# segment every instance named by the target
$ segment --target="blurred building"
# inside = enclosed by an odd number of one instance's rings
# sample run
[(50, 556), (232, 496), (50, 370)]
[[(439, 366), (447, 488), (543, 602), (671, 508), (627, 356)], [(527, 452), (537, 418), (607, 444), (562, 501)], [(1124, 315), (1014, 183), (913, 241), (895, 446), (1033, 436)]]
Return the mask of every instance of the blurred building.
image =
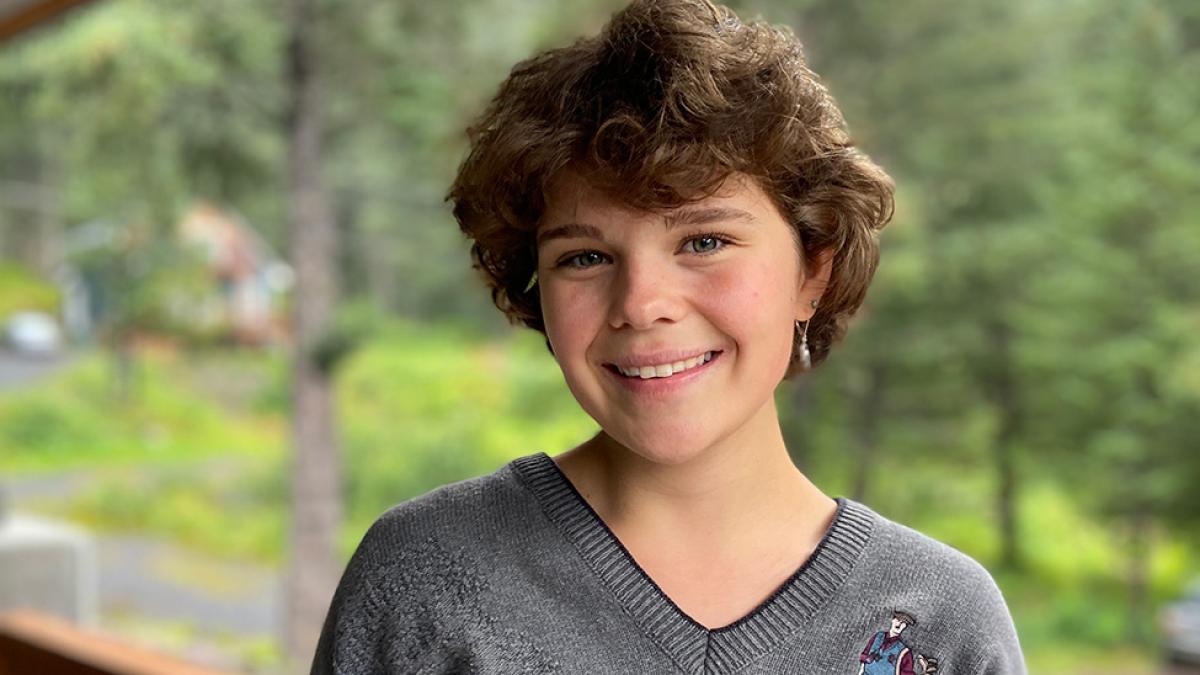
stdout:
[(280, 342), (287, 334), (282, 309), (282, 296), (292, 283), (291, 268), (277, 257), (262, 237), (238, 215), (205, 202), (198, 202), (189, 209), (177, 229), (183, 243), (200, 247), (204, 252), (213, 280), (213, 292), (196, 311), (196, 318), (210, 326), (216, 325), (227, 326), (234, 341), (240, 344), (266, 345)]
[[(99, 327), (109, 324), (121, 312), (138, 314), (159, 313), (160, 319), (132, 327), (142, 337), (199, 336), (222, 343), (261, 347), (286, 342), (288, 336), (286, 294), (292, 283), (292, 272), (254, 228), (235, 212), (200, 200), (187, 209), (174, 230), (175, 242), (130, 244), (138, 236), (129, 228), (103, 219), (73, 228), (68, 235), (68, 260), (56, 276), (63, 293), (63, 316), (69, 332), (76, 341), (93, 340)], [(198, 284), (177, 284), (178, 280), (153, 282), (128, 268), (136, 266), (158, 266), (160, 272), (174, 265), (194, 264), (198, 257), (204, 275)], [(154, 283), (165, 284), (161, 298), (140, 301), (155, 307), (131, 310), (128, 295)], [(129, 253), (139, 246), (145, 247), (140, 258)], [(159, 253), (148, 252), (153, 246), (159, 247)]]

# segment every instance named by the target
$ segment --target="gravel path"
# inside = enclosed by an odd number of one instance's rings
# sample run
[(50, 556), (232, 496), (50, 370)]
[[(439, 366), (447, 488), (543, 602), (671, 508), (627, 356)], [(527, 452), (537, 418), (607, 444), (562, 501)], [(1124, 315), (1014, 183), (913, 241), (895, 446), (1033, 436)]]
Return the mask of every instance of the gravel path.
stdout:
[(208, 633), (228, 632), (243, 636), (277, 637), (280, 633), (281, 585), (277, 574), (268, 568), (242, 562), (233, 562), (184, 550), (171, 544), (142, 537), (105, 535), (98, 539), (99, 595), (101, 616), (118, 612), (130, 612), (144, 618), (189, 624)]

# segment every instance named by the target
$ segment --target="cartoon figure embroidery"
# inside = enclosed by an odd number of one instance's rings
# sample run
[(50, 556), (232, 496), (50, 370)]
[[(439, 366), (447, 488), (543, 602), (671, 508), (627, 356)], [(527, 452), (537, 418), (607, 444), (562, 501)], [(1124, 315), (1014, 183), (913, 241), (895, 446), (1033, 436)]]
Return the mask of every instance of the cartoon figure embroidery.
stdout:
[[(901, 638), (901, 634), (907, 627), (916, 625), (916, 619), (907, 612), (896, 610), (892, 613), (890, 630), (877, 632), (870, 640), (860, 657), (859, 675), (928, 675), (936, 672), (938, 668), (938, 660), (915, 653), (907, 643)], [(920, 667), (920, 671), (914, 670), (914, 653), (916, 662)]]

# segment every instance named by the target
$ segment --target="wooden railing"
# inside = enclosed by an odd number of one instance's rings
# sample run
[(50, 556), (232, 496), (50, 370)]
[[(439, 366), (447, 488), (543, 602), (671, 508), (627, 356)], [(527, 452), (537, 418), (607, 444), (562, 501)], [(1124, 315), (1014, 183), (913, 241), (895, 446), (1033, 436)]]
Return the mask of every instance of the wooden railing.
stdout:
[(223, 672), (201, 667), (125, 644), (110, 636), (81, 629), (66, 621), (30, 611), (15, 611), (0, 614), (0, 675), (230, 675)]
[(48, 22), (53, 18), (71, 8), (92, 0), (25, 0), (27, 1), (13, 3), (0, 2), (0, 42), (36, 26)]

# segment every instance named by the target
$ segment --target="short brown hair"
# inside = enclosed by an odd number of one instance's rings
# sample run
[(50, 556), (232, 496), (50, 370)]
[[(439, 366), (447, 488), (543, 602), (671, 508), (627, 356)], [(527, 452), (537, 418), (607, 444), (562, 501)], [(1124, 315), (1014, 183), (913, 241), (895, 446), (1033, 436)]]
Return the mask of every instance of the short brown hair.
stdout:
[[(665, 210), (712, 195), (733, 172), (748, 174), (771, 196), (792, 228), (806, 270), (826, 249), (833, 249), (831, 278), (807, 331), (813, 365), (822, 361), (862, 302), (878, 262), (878, 232), (892, 218), (894, 185), (886, 173), (855, 148), (832, 97), (806, 64), (800, 42), (788, 28), (758, 22), (744, 23), (729, 9), (704, 0), (636, 0), (612, 17), (600, 34), (532, 57), (516, 65), (484, 112), (467, 130), (471, 147), (447, 196), (461, 229), (472, 240), (471, 257), (491, 291), (494, 304), (510, 319), (546, 334), (537, 287), (528, 285), (537, 267), (536, 231), (545, 207), (547, 185), (567, 167), (579, 168), (590, 184), (636, 209)], [(797, 334), (785, 380), (800, 371)]]

